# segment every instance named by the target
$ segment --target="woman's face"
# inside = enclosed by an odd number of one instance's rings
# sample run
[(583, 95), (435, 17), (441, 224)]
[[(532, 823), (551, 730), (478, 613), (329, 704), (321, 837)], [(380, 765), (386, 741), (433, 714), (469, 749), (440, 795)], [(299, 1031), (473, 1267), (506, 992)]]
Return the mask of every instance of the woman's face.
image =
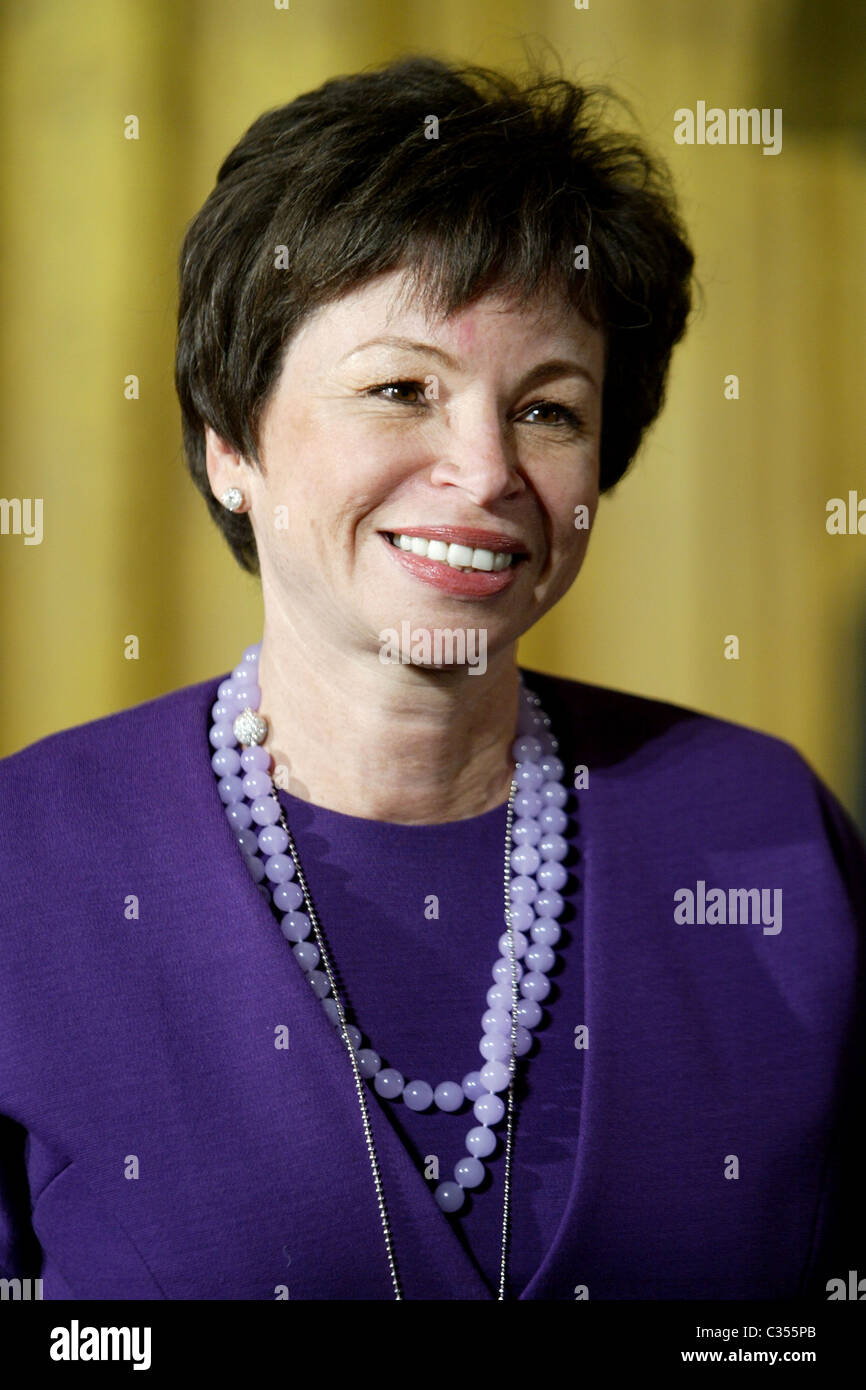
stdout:
[[(319, 644), (323, 655), (381, 652), (383, 632), (408, 620), (412, 630), (483, 629), (489, 657), (513, 643), (567, 591), (581, 567), (597, 505), (604, 338), (569, 305), (547, 297), (520, 311), (491, 293), (444, 321), (428, 322), (419, 306), (394, 299), (407, 285), (402, 272), (390, 272), (310, 315), (289, 345), (277, 385), (263, 417), (259, 448), (263, 471), (244, 464), (241, 475), (260, 557), (267, 627)], [(217, 493), (239, 480), (221, 472), (214, 455), (211, 476)], [(411, 539), (398, 549), (391, 537), (408, 534)]]

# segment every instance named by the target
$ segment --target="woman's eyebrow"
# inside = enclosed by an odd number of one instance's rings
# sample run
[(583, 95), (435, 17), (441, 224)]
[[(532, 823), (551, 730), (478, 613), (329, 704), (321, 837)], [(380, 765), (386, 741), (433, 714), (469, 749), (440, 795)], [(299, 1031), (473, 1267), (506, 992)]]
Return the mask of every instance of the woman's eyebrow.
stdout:
[[(554, 358), (539, 364), (530, 370), (521, 382), (521, 389), (526, 389), (543, 381), (565, 375), (576, 375), (584, 377), (598, 394), (599, 387), (594, 375), (580, 362), (566, 358)], [(387, 346), (423, 352), (438, 358), (451, 369), (458, 370), (461, 364), (447, 352), (433, 344), (397, 336), (385, 336), (365, 341), (340, 358), (340, 364), (374, 346)]]
[(341, 364), (351, 357), (374, 346), (381, 345), (425, 352), (437, 357), (450, 367), (457, 370), (459, 363), (448, 353), (432, 344), (396, 336), (384, 336), (369, 340), (357, 346), (339, 360)]

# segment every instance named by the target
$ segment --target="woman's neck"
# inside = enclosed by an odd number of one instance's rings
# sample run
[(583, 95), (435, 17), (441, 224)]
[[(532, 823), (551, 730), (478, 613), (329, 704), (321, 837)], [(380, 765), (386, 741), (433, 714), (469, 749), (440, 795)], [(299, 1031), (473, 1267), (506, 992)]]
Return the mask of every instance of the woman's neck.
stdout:
[(374, 654), (347, 658), (319, 650), (313, 656), (302, 644), (282, 642), (265, 629), (259, 662), (260, 710), (269, 721), (267, 747), (273, 758), (275, 783), (301, 799), (351, 816), (410, 824), (432, 824), (480, 815), (507, 800), (513, 766), (510, 750), (517, 722), (519, 679), (513, 647), (492, 656), (483, 674), (470, 674), (470, 668), (434, 671), (379, 662)]

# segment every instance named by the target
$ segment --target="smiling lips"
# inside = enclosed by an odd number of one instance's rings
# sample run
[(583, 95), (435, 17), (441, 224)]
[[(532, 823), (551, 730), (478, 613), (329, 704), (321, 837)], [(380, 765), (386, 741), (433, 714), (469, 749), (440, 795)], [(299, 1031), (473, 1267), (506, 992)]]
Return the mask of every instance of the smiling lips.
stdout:
[(517, 564), (528, 556), (525, 546), (516, 538), (471, 528), (442, 526), (438, 527), (410, 528), (381, 533), (393, 557), (413, 574), (445, 592), (473, 597), (481, 597), (500, 592), (512, 582)]

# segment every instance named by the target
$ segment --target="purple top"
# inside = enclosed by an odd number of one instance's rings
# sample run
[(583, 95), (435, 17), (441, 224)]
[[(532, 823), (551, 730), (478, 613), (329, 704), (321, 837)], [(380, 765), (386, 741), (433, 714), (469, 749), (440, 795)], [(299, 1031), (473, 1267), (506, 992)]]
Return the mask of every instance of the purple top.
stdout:
[[(529, 1299), (659, 1299), (826, 1297), (825, 1280), (866, 1268), (861, 1177), (865, 1154), (857, 1117), (864, 1056), (863, 945), (866, 916), (866, 851), (844, 810), (786, 742), (682, 708), (526, 671), (557, 732), (566, 768), (587, 764), (590, 785), (572, 796), (573, 847), (559, 959), (519, 1105), (513, 1175), (509, 1295)], [(303, 977), (271, 909), (250, 878), (218, 797), (206, 739), (218, 678), (46, 739), (0, 763), (0, 1275), (42, 1278), (44, 1298), (276, 1299), (387, 1299), (393, 1296), (353, 1077), (344, 1046)], [(505, 807), (447, 825), (407, 826), (348, 817), (282, 795), (350, 1011), (370, 1044), (408, 1079), (457, 1080), (480, 1066), (480, 1019), (501, 932)], [(451, 1178), (472, 1114), (414, 1113), (365, 1085), (403, 1290), (406, 1299), (488, 1299), (496, 1295), (502, 1215), (502, 1144), (466, 1211), (449, 1217), (433, 1201), (435, 1179)], [(764, 920), (721, 923), (699, 907), (713, 889), (766, 889)], [(683, 890), (692, 889), (703, 921), (682, 922)], [(574, 1047), (578, 1026), (588, 1027), (588, 1048)], [(431, 894), (438, 898), (438, 920), (424, 914)], [(274, 1046), (280, 1026), (288, 1028), (289, 1048)]]

